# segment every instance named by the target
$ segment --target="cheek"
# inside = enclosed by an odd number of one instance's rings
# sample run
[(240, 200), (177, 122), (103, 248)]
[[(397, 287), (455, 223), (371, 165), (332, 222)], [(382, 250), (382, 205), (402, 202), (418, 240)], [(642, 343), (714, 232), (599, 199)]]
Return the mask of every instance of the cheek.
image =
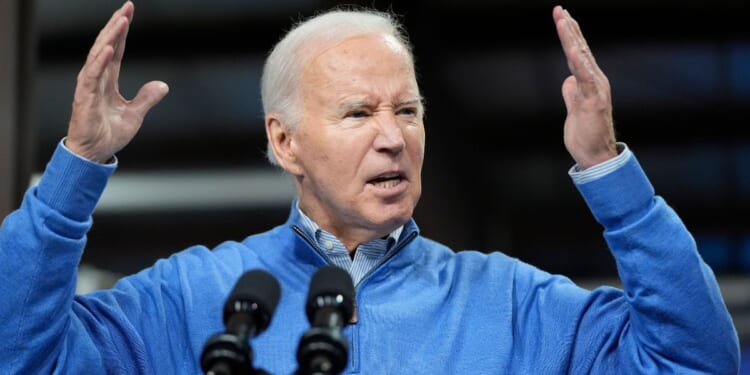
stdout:
[(408, 129), (405, 133), (407, 144), (407, 149), (413, 162), (418, 162), (421, 166), (424, 155), (425, 147), (425, 137), (424, 128), (420, 126), (420, 127)]
[(329, 141), (321, 134), (313, 132), (301, 131), (294, 135), (296, 135), (295, 149), (299, 159), (307, 163), (312, 166), (319, 165), (322, 163), (327, 163), (331, 158), (330, 151), (328, 148)]
[(309, 162), (310, 167), (317, 171), (318, 176), (324, 176), (325, 180), (337, 184), (343, 188), (344, 184), (353, 181), (366, 149), (361, 146), (361, 142), (357, 141), (356, 137), (343, 137), (338, 135), (322, 139), (317, 140), (315, 144), (307, 144), (314, 151), (307, 156), (311, 156)]

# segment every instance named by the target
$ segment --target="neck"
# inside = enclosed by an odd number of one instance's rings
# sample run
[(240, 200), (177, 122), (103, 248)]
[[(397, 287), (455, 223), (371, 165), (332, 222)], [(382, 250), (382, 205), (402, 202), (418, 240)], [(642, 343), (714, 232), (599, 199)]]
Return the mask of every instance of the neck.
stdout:
[(321, 229), (333, 235), (342, 243), (349, 253), (353, 256), (354, 252), (360, 244), (372, 241), (377, 239), (386, 237), (399, 227), (397, 226), (394, 228), (382, 228), (378, 230), (370, 227), (360, 227), (349, 225), (336, 225), (336, 223), (325, 219), (326, 215), (316, 215), (316, 212), (306, 207), (300, 202), (298, 207), (300, 211), (317, 225)]

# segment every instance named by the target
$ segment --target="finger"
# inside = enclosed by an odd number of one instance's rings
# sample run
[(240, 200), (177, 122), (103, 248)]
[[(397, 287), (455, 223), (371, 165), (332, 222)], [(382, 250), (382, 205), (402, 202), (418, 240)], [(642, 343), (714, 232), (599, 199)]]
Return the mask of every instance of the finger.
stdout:
[(597, 95), (599, 91), (599, 83), (600, 81), (597, 76), (596, 66), (589, 58), (590, 53), (587, 48), (573, 47), (569, 53), (568, 63), (571, 68), (571, 72), (576, 79), (580, 91), (584, 98), (586, 98)]
[(106, 45), (112, 45), (114, 40), (121, 31), (121, 24), (123, 17), (128, 24), (132, 18), (134, 7), (132, 2), (127, 1), (122, 7), (115, 11), (105, 26), (102, 28), (90, 50), (86, 62), (87, 64), (94, 59), (98, 55), (100, 50)]
[(580, 92), (584, 97), (588, 97), (599, 94), (599, 85), (602, 81), (599, 76), (603, 75), (598, 67), (584, 38), (576, 22), (572, 18), (566, 10), (563, 10), (563, 17), (559, 19), (556, 25), (563, 49), (565, 53), (570, 71), (576, 78)]
[(558, 5), (553, 8), (553, 19), (556, 24), (560, 19), (562, 19), (564, 16), (564, 10), (562, 6)]
[(120, 68), (124, 52), (126, 40), (129, 29), (129, 23), (126, 23), (123, 30), (120, 35), (116, 43), (113, 47), (114, 51), (113, 57), (110, 64), (111, 72), (111, 81), (110, 83), (115, 90), (117, 90)]
[(94, 60), (100, 52), (105, 46), (110, 46), (114, 47), (118, 43), (128, 24), (127, 18), (121, 17), (116, 19), (114, 23), (106, 29), (102, 30), (102, 33), (90, 50), (86, 62), (87, 64)]
[(151, 81), (142, 86), (136, 95), (130, 103), (124, 115), (128, 121), (138, 122), (142, 121), (145, 116), (150, 109), (161, 101), (165, 97), (169, 90), (169, 88), (167, 84), (161, 81)]
[[(105, 46), (91, 63), (85, 65), (79, 75), (79, 86), (81, 90), (81, 93), (89, 93), (96, 92), (99, 86), (100, 80), (107, 66), (112, 59), (114, 52), (113, 48), (110, 46)], [(77, 87), (76, 94), (80, 93)]]
[(114, 48), (115, 50), (114, 60), (118, 62), (122, 60), (124, 54), (127, 37), (129, 30), (130, 22), (132, 22), (132, 17), (133, 13), (131, 12), (127, 22), (123, 30), (119, 34), (116, 40)]
[(572, 34), (574, 38), (574, 43), (578, 48), (585, 64), (588, 69), (595, 75), (596, 80), (602, 73), (597, 64), (594, 56), (582, 32), (578, 23), (570, 14), (567, 10), (564, 10), (564, 14), (567, 20)]
[(559, 39), (561, 43), (562, 48), (565, 55), (569, 70), (574, 74), (577, 67), (573, 63), (574, 55), (576, 54), (578, 47), (573, 37), (571, 29), (570, 29), (566, 19), (562, 18), (556, 22), (556, 27)]
[(584, 54), (587, 59), (587, 63), (589, 63), (591, 67), (596, 73), (600, 74), (602, 73), (597, 64), (595, 57), (592, 52), (582, 32), (579, 24), (570, 14), (567, 10), (563, 10), (564, 17), (568, 20), (568, 24), (570, 28), (572, 34), (574, 38), (574, 42)]
[(569, 26), (575, 38), (575, 42), (580, 46), (586, 46), (588, 45), (585, 39), (578, 23), (570, 14), (567, 10), (563, 10), (564, 16), (569, 22)]
[(563, 50), (566, 55), (566, 58), (570, 59), (569, 53), (577, 44), (574, 37), (573, 33), (563, 12), (561, 8), (556, 7), (554, 12), (555, 16), (555, 24), (557, 33)]

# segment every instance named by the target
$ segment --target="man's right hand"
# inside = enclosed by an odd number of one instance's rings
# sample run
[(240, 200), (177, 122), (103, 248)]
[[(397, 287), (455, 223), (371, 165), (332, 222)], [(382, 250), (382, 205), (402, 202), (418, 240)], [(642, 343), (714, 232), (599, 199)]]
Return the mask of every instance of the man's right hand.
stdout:
[(100, 32), (89, 53), (85, 64), (78, 75), (66, 145), (74, 153), (89, 160), (104, 163), (130, 142), (138, 131), (147, 112), (167, 94), (169, 89), (165, 82), (151, 81), (142, 86), (135, 97), (131, 100), (124, 99), (119, 91), (118, 79), (130, 23), (133, 17), (134, 5), (128, 0), (122, 7), (118, 9)]

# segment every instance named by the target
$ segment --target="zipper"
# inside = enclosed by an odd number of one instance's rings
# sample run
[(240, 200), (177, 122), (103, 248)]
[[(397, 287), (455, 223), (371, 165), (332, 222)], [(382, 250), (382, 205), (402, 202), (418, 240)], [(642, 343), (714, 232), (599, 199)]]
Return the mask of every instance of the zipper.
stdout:
[(359, 287), (377, 270), (396, 255), (403, 247), (409, 243), (418, 235), (416, 231), (412, 233), (403, 241), (386, 257), (382, 259), (365, 274), (355, 287), (354, 313), (352, 321), (350, 323), (351, 331), (350, 352), (349, 358), (352, 368), (352, 373), (357, 375), (360, 371), (360, 337), (359, 332), (361, 325), (357, 324), (358, 318), (357, 297)]
[(397, 246), (388, 256), (382, 259), (365, 274), (355, 286), (355, 295), (359, 287), (363, 282), (367, 280), (369, 276), (379, 269), (382, 265), (391, 259), (405, 246), (409, 243), (418, 235), (416, 231), (409, 234), (409, 236), (400, 243)]
[[(388, 256), (382, 259), (365, 274), (355, 286), (355, 296), (356, 296), (356, 292), (361, 284), (372, 274), (376, 271), (385, 263), (391, 259), (405, 246), (413, 240), (418, 234), (416, 231), (409, 234), (409, 236), (400, 243), (397, 246)], [(324, 261), (330, 265), (334, 265), (330, 259), (304, 231), (296, 225), (292, 225), (292, 229), (307, 242)], [(355, 299), (355, 309), (356, 307), (356, 298)]]
[(292, 229), (308, 243), (315, 251), (318, 255), (322, 257), (325, 262), (329, 265), (334, 265), (332, 261), (328, 257), (315, 243), (303, 230), (296, 225), (292, 225)]
[[(352, 373), (357, 375), (360, 371), (359, 344), (359, 326), (356, 324), (358, 312), (357, 292), (359, 287), (365, 281), (377, 270), (384, 264), (395, 256), (400, 250), (414, 239), (418, 234), (416, 231), (409, 234), (409, 236), (400, 243), (396, 245), (396, 248), (386, 257), (382, 259), (365, 274), (355, 287), (354, 304), (354, 310), (352, 319), (349, 323), (349, 365)], [(292, 229), (307, 242), (324, 261), (330, 265), (334, 265), (330, 259), (304, 231), (296, 225), (292, 225)]]

